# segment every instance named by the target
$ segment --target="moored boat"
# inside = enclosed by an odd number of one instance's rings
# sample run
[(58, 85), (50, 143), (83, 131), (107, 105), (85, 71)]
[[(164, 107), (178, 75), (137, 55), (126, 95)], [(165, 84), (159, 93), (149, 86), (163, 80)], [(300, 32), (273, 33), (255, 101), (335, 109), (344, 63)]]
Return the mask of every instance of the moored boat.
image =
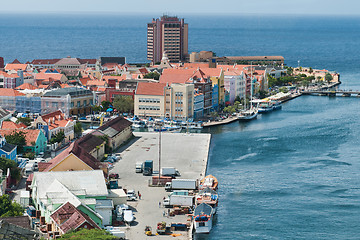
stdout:
[(208, 204), (204, 203), (202, 203), (196, 207), (194, 213), (194, 224), (195, 232), (198, 233), (208, 233), (210, 232), (212, 228), (212, 224), (214, 211), (212, 207)]
[(257, 118), (258, 112), (258, 110), (254, 108), (252, 109), (251, 109), (244, 111), (238, 113), (237, 116), (238, 120), (243, 121), (249, 121)]
[(213, 190), (217, 190), (218, 185), (218, 181), (217, 178), (212, 175), (209, 175), (205, 177), (200, 181), (199, 190), (203, 190), (204, 189), (209, 188)]
[(209, 205), (213, 208), (213, 213), (215, 214), (217, 209), (218, 203), (218, 194), (216, 191), (209, 188), (205, 188), (205, 189), (199, 191), (199, 192), (196, 196), (196, 205), (200, 205), (201, 203), (205, 203)]

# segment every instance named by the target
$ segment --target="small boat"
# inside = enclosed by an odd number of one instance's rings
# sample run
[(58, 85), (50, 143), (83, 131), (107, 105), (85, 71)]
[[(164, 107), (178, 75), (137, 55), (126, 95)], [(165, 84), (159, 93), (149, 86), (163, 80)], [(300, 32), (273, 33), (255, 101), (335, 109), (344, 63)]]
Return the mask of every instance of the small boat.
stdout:
[(210, 232), (212, 228), (212, 224), (214, 211), (212, 207), (208, 204), (204, 203), (201, 203), (195, 208), (194, 213), (194, 221), (195, 233), (208, 233)]
[(217, 209), (218, 203), (218, 194), (216, 191), (209, 188), (205, 188), (205, 189), (199, 191), (199, 192), (196, 196), (196, 205), (200, 205), (201, 203), (205, 203), (209, 205), (213, 208), (214, 211), (212, 212), (215, 214)]
[(264, 101), (259, 104), (258, 112), (261, 113), (266, 113), (274, 110), (273, 105), (270, 101)]
[(254, 108), (250, 109), (245, 111), (239, 112), (237, 116), (238, 120), (243, 121), (249, 121), (257, 118), (258, 112), (258, 110)]
[(212, 175), (207, 175), (209, 176), (204, 177), (200, 182), (199, 190), (203, 190), (204, 189), (209, 188), (213, 190), (217, 190), (218, 185), (218, 181), (217, 178)]
[(132, 124), (132, 128), (136, 129), (137, 128), (145, 128), (147, 127), (145, 123), (143, 121), (139, 120), (134, 120)]
[(129, 224), (134, 221), (134, 218), (132, 210), (124, 210), (123, 213), (123, 218), (125, 222)]
[(281, 102), (279, 101), (272, 101), (273, 106), (273, 110), (280, 110), (282, 107)]

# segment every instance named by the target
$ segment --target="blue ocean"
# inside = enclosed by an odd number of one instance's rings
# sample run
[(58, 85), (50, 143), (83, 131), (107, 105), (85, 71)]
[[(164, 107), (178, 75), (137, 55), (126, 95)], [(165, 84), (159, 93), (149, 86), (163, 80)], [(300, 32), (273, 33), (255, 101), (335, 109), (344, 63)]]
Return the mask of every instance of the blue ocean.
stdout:
[[(228, 125), (205, 130), (212, 133), (212, 138), (208, 172), (219, 179), (220, 204), (211, 234), (195, 237), (201, 239), (359, 239), (360, 193), (360, 98), (303, 96), (284, 104), (282, 110), (261, 116), (257, 120), (246, 123), (236, 122)], [(183, 16), (189, 25), (189, 51), (213, 50), (218, 56), (229, 55), (282, 55), (289, 66), (304, 66), (335, 71), (341, 73), (342, 89), (360, 89), (360, 18), (356, 17), (274, 16)], [(38, 58), (59, 58), (69, 56), (84, 58), (97, 58), (101, 56), (125, 56), (129, 63), (146, 62), (146, 23), (156, 16), (102, 15), (6, 15), (0, 15), (0, 55), (9, 63), (16, 58), (23, 62)]]

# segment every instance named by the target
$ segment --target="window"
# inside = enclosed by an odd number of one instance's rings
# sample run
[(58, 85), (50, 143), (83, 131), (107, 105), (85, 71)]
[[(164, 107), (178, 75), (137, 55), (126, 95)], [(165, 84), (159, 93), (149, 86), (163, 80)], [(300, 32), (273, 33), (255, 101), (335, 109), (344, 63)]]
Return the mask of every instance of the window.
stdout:
[(74, 106), (74, 102), (71, 102), (71, 108), (75, 107)]
[(84, 106), (88, 105), (87, 104), (87, 100), (84, 100), (83, 103)]
[(80, 101), (77, 101), (77, 107), (80, 107)]

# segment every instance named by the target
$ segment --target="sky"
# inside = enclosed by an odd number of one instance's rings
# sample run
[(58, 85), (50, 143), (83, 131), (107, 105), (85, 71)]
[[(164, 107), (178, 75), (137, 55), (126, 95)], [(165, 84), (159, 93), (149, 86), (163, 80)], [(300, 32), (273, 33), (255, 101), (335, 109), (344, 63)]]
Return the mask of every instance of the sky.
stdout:
[(63, 0), (59, 1), (41, 0), (13, 0), (1, 2), (0, 9), (0, 13), (14, 13), (18, 12), (25, 13), (90, 13), (88, 14), (99, 12), (99, 13), (148, 14), (161, 14), (165, 13), (170, 15), (189, 14), (218, 15), (250, 14), (283, 15), (360, 15), (360, 0), (219, 0), (143, 0), (107, 0), (103, 1), (95, 0)]

